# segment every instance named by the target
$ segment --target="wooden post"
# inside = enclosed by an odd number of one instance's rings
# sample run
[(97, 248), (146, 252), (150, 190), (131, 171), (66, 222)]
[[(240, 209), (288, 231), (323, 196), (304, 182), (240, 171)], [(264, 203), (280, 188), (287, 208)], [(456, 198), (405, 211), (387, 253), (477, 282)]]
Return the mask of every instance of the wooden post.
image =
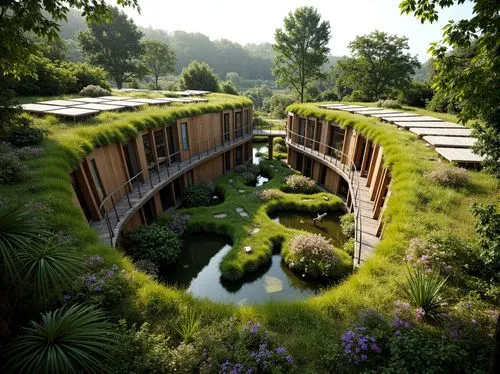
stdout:
[(271, 160), (273, 159), (273, 137), (269, 136), (268, 137), (268, 159)]

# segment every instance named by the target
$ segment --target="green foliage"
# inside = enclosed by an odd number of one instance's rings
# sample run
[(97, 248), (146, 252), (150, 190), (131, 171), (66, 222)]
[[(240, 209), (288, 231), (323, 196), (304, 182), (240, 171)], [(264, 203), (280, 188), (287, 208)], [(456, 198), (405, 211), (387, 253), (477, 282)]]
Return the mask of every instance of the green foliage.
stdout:
[(413, 306), (417, 308), (417, 319), (422, 320), (436, 319), (441, 311), (444, 303), (443, 291), (442, 289), (447, 279), (448, 278), (442, 278), (437, 272), (433, 271), (429, 272), (425, 271), (423, 267), (418, 266), (412, 270), (408, 269), (406, 276), (406, 284), (396, 283), (407, 299)]
[(355, 247), (355, 239), (352, 237), (346, 241), (342, 247), (342, 250), (346, 252), (348, 254), (353, 258), (354, 257)]
[(432, 98), (432, 99), (428, 101), (426, 105), (426, 109), (434, 112), (438, 112), (455, 114), (460, 112), (460, 105), (458, 101), (450, 96), (445, 94), (441, 91), (437, 91)]
[(201, 320), (197, 313), (193, 309), (185, 308), (181, 313), (179, 318), (175, 324), (175, 330), (180, 338), (182, 342), (189, 342), (193, 341), (195, 337), (199, 334), (201, 327)]
[[(500, 180), (500, 153), (499, 149), (500, 129), (500, 111), (499, 107), (500, 99), (500, 81), (498, 77), (500, 73), (500, 60), (498, 52), (498, 36), (500, 32), (500, 25), (496, 16), (500, 10), (500, 2), (494, 1), (473, 0), (474, 12), (470, 18), (453, 21), (449, 21), (443, 29), (443, 40), (438, 43), (433, 43), (430, 50), (433, 57), (434, 71), (434, 87), (438, 93), (459, 103), (461, 107), (459, 117), (465, 122), (471, 119), (481, 119), (483, 123), (474, 125), (474, 135), (478, 140), (475, 146), (475, 151), (479, 154), (484, 156), (488, 170)], [(440, 8), (447, 8), (456, 4), (464, 4), (461, 0), (404, 0), (399, 4), (403, 13), (412, 13), (422, 22), (433, 22), (439, 19), (438, 13)]]
[(154, 331), (148, 322), (143, 323), (139, 328), (134, 324), (129, 327), (125, 320), (120, 320), (119, 329), (116, 335), (116, 344), (113, 345), (113, 349), (110, 353), (111, 358), (105, 363), (104, 367), (112, 374), (133, 373), (164, 373), (169, 372), (171, 357), (171, 349), (169, 345), (169, 338), (166, 334)]
[(433, 182), (441, 185), (447, 187), (458, 188), (463, 187), (470, 183), (470, 176), (464, 168), (452, 167), (441, 165), (434, 169), (430, 172), (426, 174), (426, 177)]
[(278, 82), (296, 91), (301, 102), (303, 102), (305, 93), (306, 85), (315, 79), (322, 77), (321, 67), (328, 61), (328, 55), (329, 51), (328, 44), (330, 37), (330, 26), (328, 21), (321, 21), (320, 13), (314, 8), (309, 6), (305, 6), (296, 9), (293, 13), (291, 11), (284, 19), (284, 29), (276, 29), (275, 34), (275, 42), (273, 49), (275, 53), (273, 73), (277, 78)]
[(125, 240), (127, 252), (136, 260), (149, 260), (159, 265), (171, 263), (175, 262), (180, 253), (182, 246), (182, 242), (176, 234), (168, 227), (156, 223), (154, 224), (140, 226), (135, 232), (127, 234)]
[(286, 186), (282, 187), (282, 190), (286, 192), (298, 193), (311, 194), (317, 192), (316, 182), (308, 177), (296, 174), (294, 174), (287, 177), (285, 182)]
[(264, 100), (267, 98), (272, 96), (273, 94), (272, 90), (269, 87), (265, 86), (260, 86), (251, 89), (244, 92), (243, 95), (251, 99), (253, 103), (255, 108), (262, 108), (264, 105)]
[(94, 307), (81, 305), (75, 305), (67, 309), (63, 308), (43, 313), (41, 322), (31, 321), (30, 326), (22, 329), (22, 333), (14, 342), (8, 353), (9, 358), (5, 368), (14, 373), (73, 373), (81, 371), (92, 372), (100, 372), (103, 359), (109, 357), (109, 353), (114, 343), (111, 326), (106, 320), (105, 314)]
[(478, 218), (477, 222), (475, 223), (476, 231), (479, 236), (480, 256), (485, 266), (485, 275), (492, 275), (498, 279), (500, 271), (500, 212), (495, 204), (481, 204), (474, 203), (471, 208), (474, 216)]
[(111, 7), (109, 11), (111, 17), (104, 22), (94, 22), (89, 25), (89, 30), (78, 34), (78, 41), (83, 53), (91, 63), (103, 67), (115, 81), (118, 89), (122, 88), (124, 82), (133, 77), (141, 77), (144, 73), (144, 69), (139, 63), (139, 59), (143, 51), (143, 46), (139, 43), (143, 35), (137, 28), (134, 22), (126, 16), (126, 14), (115, 7)]
[(220, 92), (233, 95), (238, 95), (238, 92), (236, 88), (232, 82), (230, 81), (224, 81), (226, 82), (222, 82), (220, 86)]
[(413, 80), (407, 88), (400, 92), (398, 99), (403, 103), (412, 106), (425, 108), (427, 104), (434, 97), (434, 92), (431, 87), (429, 83), (425, 82), (420, 82)]
[(359, 36), (348, 45), (353, 57), (339, 60), (336, 67), (337, 80), (341, 82), (341, 86), (348, 86), (354, 91), (359, 91), (361, 97), (372, 101), (386, 97), (393, 91), (404, 89), (409, 85), (415, 68), (420, 66), (418, 60), (404, 51), (409, 49), (408, 39), (376, 30), (368, 35)]
[(218, 92), (219, 90), (218, 78), (210, 66), (205, 62), (199, 62), (194, 60), (187, 67), (183, 69), (181, 74), (179, 78), (179, 85), (181, 90), (204, 90), (212, 92)]
[(296, 102), (296, 98), (293, 95), (276, 93), (269, 97), (264, 100), (264, 110), (268, 111), (273, 118), (286, 118), (287, 114), (286, 107)]
[(186, 208), (192, 207), (196, 207), (207, 206), (211, 204), (212, 198), (213, 190), (210, 186), (206, 184), (201, 183), (199, 184), (195, 184), (188, 187), (186, 189), (183, 196), (183, 203)]
[(106, 96), (111, 94), (111, 92), (105, 89), (100, 86), (90, 85), (89, 85), (85, 87), (80, 91), (80, 95), (84, 96), (95, 97)]
[(24, 169), (22, 164), (17, 154), (11, 149), (7, 147), (0, 147), (0, 184), (8, 184), (18, 182), (23, 180), (24, 176)]
[(32, 213), (18, 204), (6, 201), (0, 201), (0, 258), (1, 274), (7, 276), (8, 280), (12, 280), (19, 276), (19, 270), (18, 265), (20, 252), (24, 249), (32, 246), (34, 242), (47, 232), (44, 227)]
[(69, 282), (83, 272), (83, 268), (81, 257), (73, 250), (69, 250), (59, 243), (54, 239), (50, 239), (42, 242), (33, 243), (20, 251), (19, 256), (21, 267), (20, 272), (23, 278), (23, 284), (30, 287), (35, 300), (40, 304), (47, 304), (55, 298), (62, 298), (62, 291), (68, 288)]
[(38, 145), (46, 138), (48, 134), (48, 130), (44, 128), (33, 127), (34, 121), (29, 118), (24, 116), (20, 116), (17, 124), (11, 131), (9, 135), (8, 141), (16, 147), (20, 147)]
[(354, 238), (355, 234), (355, 224), (354, 213), (349, 213), (340, 217), (340, 225), (343, 233), (346, 238)]
[(175, 53), (168, 45), (157, 40), (152, 40), (143, 42), (144, 53), (142, 57), (142, 62), (153, 76), (155, 83), (155, 89), (159, 89), (158, 82), (160, 75), (174, 72), (175, 68)]
[(284, 139), (280, 137), (275, 137), (273, 140), (273, 151), (279, 153), (286, 153), (287, 151), (286, 143)]

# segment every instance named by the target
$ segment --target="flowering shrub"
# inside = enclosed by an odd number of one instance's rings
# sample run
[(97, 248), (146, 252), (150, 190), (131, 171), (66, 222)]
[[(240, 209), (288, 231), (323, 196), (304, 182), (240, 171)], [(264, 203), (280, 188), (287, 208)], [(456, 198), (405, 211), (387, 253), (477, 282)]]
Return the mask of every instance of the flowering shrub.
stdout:
[(293, 357), (289, 355), (285, 347), (276, 345), (270, 338), (268, 334), (260, 323), (250, 322), (242, 329), (236, 329), (235, 320), (230, 320), (214, 326), (214, 330), (209, 329), (210, 333), (209, 336), (200, 338), (200, 342), (203, 342), (201, 372), (238, 373), (286, 373), (291, 370), (294, 362)]
[(368, 361), (369, 358), (382, 352), (382, 348), (378, 345), (375, 337), (366, 334), (366, 327), (355, 327), (344, 332), (342, 336), (342, 345), (345, 355), (349, 361), (358, 364)]
[(262, 190), (257, 190), (252, 193), (252, 200), (255, 201), (267, 202), (267, 201), (280, 199), (283, 195), (282, 192), (276, 189), (264, 189)]
[(90, 302), (106, 309), (112, 309), (117, 307), (121, 302), (130, 292), (129, 283), (127, 279), (128, 275), (124, 270), (120, 270), (116, 264), (106, 268), (103, 258), (99, 256), (93, 256), (88, 258), (85, 262), (88, 270), (87, 274), (77, 279), (74, 285), (74, 292), (64, 295), (64, 301), (71, 304), (85, 302)]
[(159, 270), (159, 266), (152, 262), (153, 261), (145, 260), (140, 260), (134, 263), (137, 268), (145, 273), (150, 275), (152, 278), (156, 279), (158, 276)]
[(183, 198), (183, 203), (186, 208), (193, 207), (208, 206), (211, 204), (211, 200), (212, 192), (210, 187), (206, 184), (197, 184), (189, 186), (185, 191)]
[(470, 178), (467, 172), (464, 168), (451, 167), (442, 165), (440, 165), (430, 172), (426, 174), (426, 177), (433, 182), (441, 185), (447, 187), (457, 188), (462, 187), (468, 184), (470, 180)]
[(396, 100), (388, 99), (382, 100), (382, 99), (377, 101), (377, 107), (388, 108), (398, 109), (402, 108), (401, 104)]
[(106, 96), (111, 95), (110, 91), (98, 85), (89, 85), (85, 87), (80, 91), (80, 95), (85, 96), (93, 97)]
[(260, 169), (258, 165), (250, 164), (241, 164), (236, 167), (234, 171), (238, 174), (244, 179), (244, 183), (247, 184), (251, 183), (256, 180), (258, 175), (260, 171)]
[(338, 259), (334, 253), (329, 238), (328, 240), (319, 234), (298, 234), (291, 239), (290, 244), (290, 250), (285, 254), (284, 261), (292, 270), (302, 274), (303, 278), (306, 275), (313, 278), (330, 277), (335, 276), (335, 272)]
[(311, 179), (301, 175), (294, 174), (286, 177), (285, 181), (286, 187), (284, 188), (286, 192), (298, 193), (311, 194), (317, 192), (317, 187), (315, 181)]
[(20, 147), (36, 145), (40, 144), (47, 136), (49, 132), (47, 129), (43, 128), (33, 127), (34, 121), (30, 118), (23, 116), (21, 116), (17, 125), (11, 132), (8, 139), (10, 143), (16, 147)]
[(23, 179), (24, 170), (25, 170), (19, 159), (17, 153), (13, 151), (9, 146), (4, 145), (0, 147), (0, 184), (5, 184), (17, 182)]
[(187, 225), (190, 219), (190, 215), (181, 215), (175, 214), (170, 221), (168, 225), (171, 230), (178, 236), (181, 237), (184, 233), (186, 231)]

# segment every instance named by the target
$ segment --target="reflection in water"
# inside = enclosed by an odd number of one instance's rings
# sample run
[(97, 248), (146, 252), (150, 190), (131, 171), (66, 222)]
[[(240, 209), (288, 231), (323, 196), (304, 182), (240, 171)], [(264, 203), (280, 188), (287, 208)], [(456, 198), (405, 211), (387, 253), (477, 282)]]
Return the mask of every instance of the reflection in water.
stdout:
[(263, 176), (259, 174), (256, 179), (256, 180), (251, 182), (246, 185), (254, 187), (259, 187), (263, 185), (269, 181), (269, 178)]
[[(339, 217), (343, 214), (340, 212), (328, 212), (327, 216), (323, 218), (321, 222), (313, 223), (313, 219), (318, 215), (314, 213), (296, 211), (279, 211), (270, 214), (270, 218), (286, 227), (291, 228), (308, 231), (308, 232), (320, 234), (327, 238), (332, 240), (333, 245), (338, 248), (342, 247), (346, 239), (342, 232), (339, 222)], [(322, 211), (316, 213), (320, 214), (325, 213)]]
[(282, 262), (280, 254), (275, 254), (268, 263), (262, 266), (255, 272), (247, 275), (241, 280), (234, 282), (229, 282), (221, 279), (219, 265), (222, 259), (231, 248), (226, 237), (213, 234), (198, 234), (191, 234), (185, 238), (183, 250), (177, 263), (161, 270), (161, 276), (166, 283), (183, 288), (195, 296), (208, 298), (215, 301), (226, 301), (240, 304), (264, 302), (270, 300), (288, 300), (304, 298), (320, 293), (326, 285), (321, 283), (303, 280), (295, 274)]
[[(253, 164), (259, 164), (261, 158), (265, 158), (268, 157), (268, 153), (269, 147), (268, 149), (267, 143), (253, 143), (253, 156), (252, 160)], [(263, 154), (260, 157), (256, 156), (257, 153)]]

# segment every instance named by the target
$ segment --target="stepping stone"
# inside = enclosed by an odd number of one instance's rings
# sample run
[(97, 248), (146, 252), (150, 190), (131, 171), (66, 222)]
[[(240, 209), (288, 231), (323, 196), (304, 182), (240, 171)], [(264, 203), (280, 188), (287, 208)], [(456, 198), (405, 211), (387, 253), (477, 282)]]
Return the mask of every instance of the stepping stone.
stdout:
[(246, 212), (240, 212), (240, 214), (239, 212), (240, 216), (245, 217), (249, 217), (249, 214)]
[(258, 233), (259, 231), (260, 233), (260, 228), (258, 227), (253, 228), (250, 232), (251, 235), (254, 235)]
[(238, 207), (234, 210), (239, 213), (244, 212), (244, 209), (240, 207)]
[(251, 254), (253, 251), (251, 247), (252, 246), (245, 246), (244, 248), (244, 252), (248, 254)]
[(245, 193), (245, 190), (239, 189), (241, 190), (237, 190), (241, 193)]
[(219, 214), (214, 215), (214, 218), (218, 218), (219, 219), (227, 217), (227, 214), (223, 213)]
[(265, 285), (265, 289), (267, 293), (275, 293), (283, 291), (283, 283), (279, 278), (265, 275), (264, 279)]

